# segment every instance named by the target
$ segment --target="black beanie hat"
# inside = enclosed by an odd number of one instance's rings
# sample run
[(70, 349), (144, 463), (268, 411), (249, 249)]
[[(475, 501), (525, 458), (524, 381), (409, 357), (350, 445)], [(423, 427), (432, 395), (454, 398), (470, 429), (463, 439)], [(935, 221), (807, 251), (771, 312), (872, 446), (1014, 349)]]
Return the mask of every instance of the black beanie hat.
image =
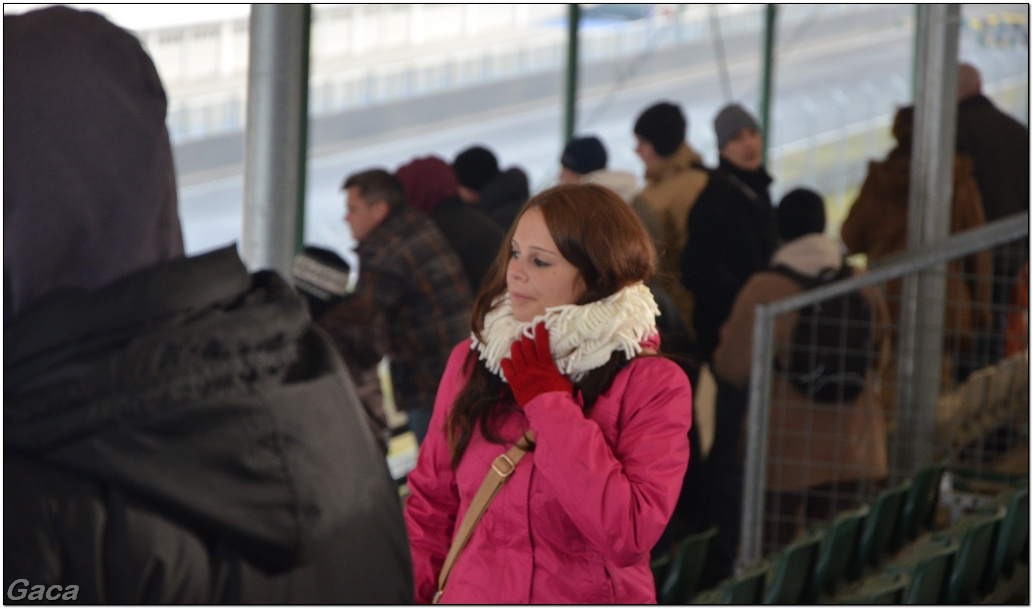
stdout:
[(779, 234), (783, 241), (788, 242), (805, 235), (813, 233), (824, 233), (826, 225), (826, 219), (824, 202), (820, 194), (810, 189), (804, 188), (796, 188), (784, 196), (776, 209), (776, 217)]
[(500, 173), (497, 160), (494, 154), (486, 148), (481, 146), (473, 146), (458, 154), (452, 164), (453, 169), (459, 184), (477, 192), (481, 191), (487, 183)]
[(680, 108), (675, 104), (668, 102), (660, 102), (648, 108), (641, 113), (634, 126), (634, 134), (649, 142), (659, 155), (666, 157), (674, 153), (685, 139), (687, 128), (687, 122)]

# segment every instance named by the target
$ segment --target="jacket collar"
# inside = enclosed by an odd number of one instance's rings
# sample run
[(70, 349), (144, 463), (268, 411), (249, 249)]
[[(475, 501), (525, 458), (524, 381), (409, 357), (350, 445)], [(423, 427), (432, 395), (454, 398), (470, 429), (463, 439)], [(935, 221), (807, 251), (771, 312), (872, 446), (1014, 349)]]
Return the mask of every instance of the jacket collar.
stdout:
[(671, 156), (663, 158), (652, 170), (647, 169), (645, 177), (648, 183), (652, 184), (664, 181), (675, 175), (702, 163), (702, 157), (684, 141), (683, 141)]

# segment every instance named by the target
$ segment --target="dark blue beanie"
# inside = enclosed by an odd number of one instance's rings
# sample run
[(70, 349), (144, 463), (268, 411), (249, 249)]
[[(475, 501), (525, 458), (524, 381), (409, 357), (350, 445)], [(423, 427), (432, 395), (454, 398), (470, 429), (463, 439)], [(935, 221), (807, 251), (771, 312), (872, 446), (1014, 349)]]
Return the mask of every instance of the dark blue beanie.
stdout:
[(607, 153), (601, 141), (596, 136), (588, 136), (573, 139), (568, 143), (563, 152), (560, 161), (562, 166), (582, 175), (605, 168), (607, 164)]

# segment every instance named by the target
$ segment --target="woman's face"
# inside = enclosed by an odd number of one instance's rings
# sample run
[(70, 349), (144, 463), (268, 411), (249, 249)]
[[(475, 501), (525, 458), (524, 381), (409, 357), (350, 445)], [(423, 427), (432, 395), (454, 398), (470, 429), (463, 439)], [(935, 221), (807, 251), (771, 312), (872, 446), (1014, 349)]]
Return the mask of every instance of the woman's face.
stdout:
[(532, 207), (523, 214), (518, 222), (511, 245), (511, 252), (507, 270), (506, 281), (514, 317), (518, 321), (525, 322), (545, 313), (545, 308), (576, 303), (586, 291), (584, 280), (578, 269), (562, 256), (552, 238), (540, 208)]

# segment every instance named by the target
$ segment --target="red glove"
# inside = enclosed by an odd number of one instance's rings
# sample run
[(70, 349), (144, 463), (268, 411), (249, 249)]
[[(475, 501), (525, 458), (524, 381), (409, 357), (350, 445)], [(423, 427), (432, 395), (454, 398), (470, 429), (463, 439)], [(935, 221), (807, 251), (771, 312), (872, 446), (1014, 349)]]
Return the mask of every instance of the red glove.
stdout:
[(569, 379), (560, 373), (554, 361), (550, 350), (549, 335), (543, 321), (535, 327), (535, 340), (523, 336), (519, 342), (514, 342), (511, 347), (511, 359), (502, 359), (501, 366), (506, 378), (519, 405), (523, 407), (537, 395), (553, 391), (561, 391), (571, 394), (574, 389)]

